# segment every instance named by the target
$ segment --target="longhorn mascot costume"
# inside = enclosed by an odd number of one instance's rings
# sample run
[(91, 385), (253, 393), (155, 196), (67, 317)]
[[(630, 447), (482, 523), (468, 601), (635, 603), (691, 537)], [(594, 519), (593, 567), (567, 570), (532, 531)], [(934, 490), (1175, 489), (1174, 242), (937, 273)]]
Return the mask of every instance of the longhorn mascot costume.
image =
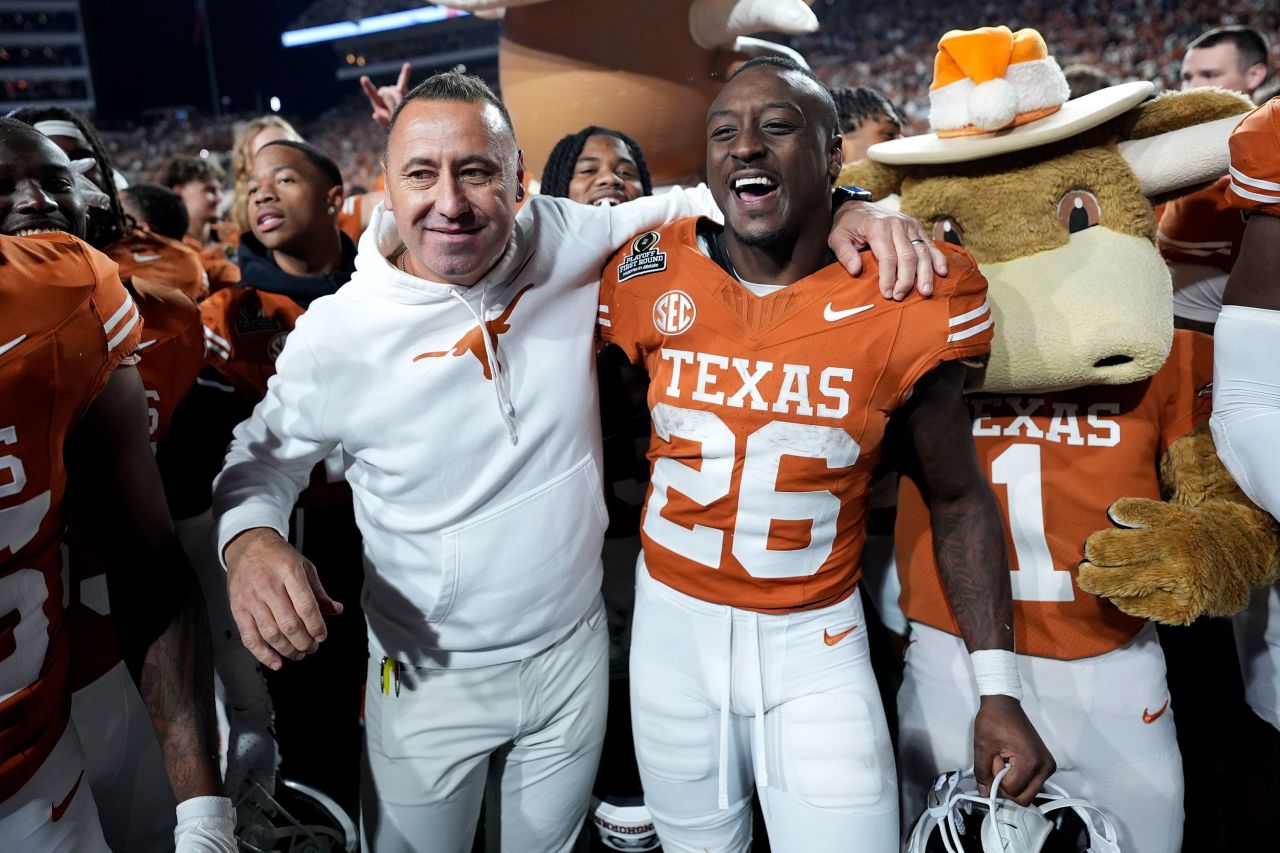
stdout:
[[(1024, 707), (1058, 761), (1055, 782), (1111, 813), (1120, 829), (1120, 849), (1137, 853), (1177, 853), (1183, 828), (1182, 771), (1160, 647), (1150, 619), (1176, 623), (1242, 609), (1250, 591), (1276, 575), (1277, 529), (1274, 520), (1248, 502), (1218, 461), (1208, 429), (1212, 387), (1211, 338), (1173, 329), (1170, 276), (1157, 250), (1151, 199), (1189, 190), (1227, 172), (1227, 135), (1251, 105), (1221, 89), (1154, 95), (1150, 82), (1124, 83), (1072, 101), (1061, 71), (1038, 32), (997, 27), (947, 33), (940, 42), (930, 96), (934, 133), (876, 145), (840, 178), (883, 197), (898, 192), (904, 212), (934, 226), (936, 239), (962, 244), (979, 262), (987, 280), (996, 333), (989, 361), (976, 375), (970, 399), (975, 445), (1005, 516)], [(927, 506), (908, 465), (901, 482), (896, 537), (903, 609), (912, 626), (899, 709), (903, 820), (919, 814), (936, 773), (972, 763), (972, 747), (953, 720), (975, 712), (978, 692), (934, 563)]]

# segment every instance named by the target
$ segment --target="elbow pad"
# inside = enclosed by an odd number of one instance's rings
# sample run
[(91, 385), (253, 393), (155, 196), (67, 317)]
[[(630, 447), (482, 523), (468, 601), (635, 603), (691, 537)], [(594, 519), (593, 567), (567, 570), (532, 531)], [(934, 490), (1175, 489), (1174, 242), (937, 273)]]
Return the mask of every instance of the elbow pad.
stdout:
[(1249, 498), (1274, 517), (1280, 518), (1280, 409), (1280, 311), (1230, 305), (1224, 307), (1215, 329), (1213, 410), (1211, 428), (1219, 457), (1236, 482)]

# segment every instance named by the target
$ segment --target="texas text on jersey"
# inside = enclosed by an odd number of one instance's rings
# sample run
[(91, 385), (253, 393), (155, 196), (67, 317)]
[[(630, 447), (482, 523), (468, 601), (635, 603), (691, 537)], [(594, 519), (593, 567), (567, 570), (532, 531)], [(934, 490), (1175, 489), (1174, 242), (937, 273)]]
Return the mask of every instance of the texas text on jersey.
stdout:
[[(199, 310), (187, 295), (166, 286), (136, 279), (129, 286), (143, 319), (138, 368), (148, 403), (148, 425), (153, 449), (166, 431), (176, 409), (204, 365), (204, 342)], [(73, 692), (98, 679), (121, 659), (109, 613), (104, 563), (99, 549), (77, 534), (74, 520), (67, 534), (69, 582), (67, 617), (75, 649), (69, 681)]]
[(52, 233), (20, 238), (0, 237), (0, 347), (0, 400), (23, 402), (19, 406), (6, 405), (0, 415), (0, 802), (15, 793), (39, 768), (63, 732), (69, 712), (67, 635), (63, 624), (59, 548), (64, 522), (65, 472), (63, 442), (106, 383), (111, 370), (127, 359), (139, 344), (141, 317), (109, 259), (69, 235)]
[[(1011, 561), (1017, 650), (1024, 654), (1062, 659), (1093, 657), (1116, 649), (1132, 639), (1145, 622), (1120, 612), (1110, 603), (1078, 588), (1074, 571), (1083, 557), (1083, 544), (1089, 535), (1108, 526), (1107, 508), (1120, 497), (1160, 498), (1158, 467), (1163, 451), (1211, 414), (1212, 338), (1196, 333), (1176, 330), (1172, 351), (1164, 366), (1152, 378), (1123, 386), (1095, 386), (1050, 394), (1008, 396), (976, 395), (969, 399), (978, 458), (992, 483), (1006, 523), (1006, 544)], [(909, 619), (960, 635), (937, 571), (928, 510), (917, 484), (908, 474), (901, 481), (896, 531), (897, 561), (903, 580), (902, 606)]]
[(915, 382), (941, 362), (987, 353), (993, 331), (985, 280), (966, 251), (946, 245), (950, 272), (929, 300), (913, 294), (901, 302), (884, 301), (877, 288), (878, 264), (865, 252), (863, 273), (853, 279), (835, 264), (764, 297), (755, 296), (698, 248), (697, 221), (690, 218), (638, 237), (606, 266), (601, 295), (600, 334), (647, 368), (654, 435), (651, 444), (652, 480), (642, 523), (646, 565), (655, 579), (699, 599), (765, 612), (786, 612), (830, 605), (850, 595), (859, 579), (868, 489), (889, 415), (907, 399)]

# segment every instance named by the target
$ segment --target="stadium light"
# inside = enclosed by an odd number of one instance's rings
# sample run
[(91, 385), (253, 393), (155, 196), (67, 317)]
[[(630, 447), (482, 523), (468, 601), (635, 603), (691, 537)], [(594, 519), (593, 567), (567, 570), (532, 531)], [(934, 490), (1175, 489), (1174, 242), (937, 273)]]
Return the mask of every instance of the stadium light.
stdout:
[(285, 47), (290, 47), (330, 41), (432, 23), (470, 14), (463, 11), (435, 5), (429, 5), (418, 9), (373, 16), (356, 21), (344, 21), (282, 32), (281, 41)]
[(281, 102), (280, 98), (276, 96), (272, 96), (269, 100), (269, 106), (272, 112), (277, 113), (281, 110)]

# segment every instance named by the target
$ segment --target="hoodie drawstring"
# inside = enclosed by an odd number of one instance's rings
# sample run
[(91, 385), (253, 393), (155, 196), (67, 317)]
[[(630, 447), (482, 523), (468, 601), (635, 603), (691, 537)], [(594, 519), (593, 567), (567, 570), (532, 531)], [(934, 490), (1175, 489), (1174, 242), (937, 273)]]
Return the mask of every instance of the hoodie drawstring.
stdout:
[(488, 289), (487, 283), (481, 291), (478, 313), (458, 290), (450, 288), (450, 294), (465, 307), (478, 323), (488, 366), (501, 415), (510, 441), (513, 446), (518, 444), (518, 435), (514, 418), (515, 410), (511, 400), (506, 375), (501, 370), (485, 318), (485, 299)]

